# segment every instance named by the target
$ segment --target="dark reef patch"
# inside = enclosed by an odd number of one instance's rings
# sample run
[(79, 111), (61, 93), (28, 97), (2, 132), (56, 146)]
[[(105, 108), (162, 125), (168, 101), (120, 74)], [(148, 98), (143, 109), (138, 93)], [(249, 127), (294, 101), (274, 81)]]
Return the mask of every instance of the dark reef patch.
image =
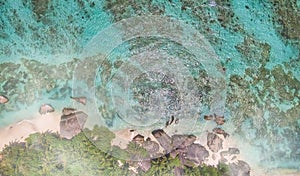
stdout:
[(36, 16), (37, 20), (37, 21), (41, 21), (45, 15), (49, 5), (49, 3), (52, 1), (48, 0), (32, 0), (33, 11)]
[(279, 32), (283, 38), (290, 40), (293, 40), (299, 43), (300, 37), (300, 11), (298, 6), (297, 8), (297, 0), (270, 0), (273, 5), (274, 12), (273, 21)]

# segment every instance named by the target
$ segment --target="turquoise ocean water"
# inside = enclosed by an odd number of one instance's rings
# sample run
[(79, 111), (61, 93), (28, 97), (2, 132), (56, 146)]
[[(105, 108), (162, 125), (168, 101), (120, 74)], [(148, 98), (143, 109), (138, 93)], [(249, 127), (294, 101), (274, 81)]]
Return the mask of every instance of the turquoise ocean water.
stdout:
[[(300, 169), (300, 61), (299, 50), (300, 46), (299, 1), (259, 1), (234, 0), (230, 1), (178, 1), (139, 1), (131, 3), (127, 2), (80, 0), (53, 1), (47, 0), (36, 1), (8, 0), (0, 0), (0, 93), (10, 98), (9, 103), (0, 106), (0, 127), (4, 127), (14, 122), (31, 117), (37, 113), (40, 105), (48, 102), (58, 111), (66, 106), (75, 106), (69, 97), (73, 95), (85, 95), (95, 103), (85, 108), (95, 118), (104, 117), (103, 123), (112, 128), (120, 128), (121, 120), (111, 114), (110, 106), (116, 106), (122, 116), (132, 123), (132, 111), (126, 111), (130, 104), (139, 111), (141, 107), (135, 104), (139, 100), (147, 108), (160, 101), (166, 104), (158, 104), (150, 110), (160, 112), (163, 106), (163, 118), (168, 118), (170, 111), (184, 114), (183, 119), (201, 108), (200, 113), (196, 118), (199, 123), (205, 123), (202, 118), (205, 113), (212, 112), (211, 103), (218, 107), (218, 102), (226, 107), (217, 113), (224, 113), (227, 121), (223, 128), (241, 141), (242, 151), (249, 159), (250, 164), (256, 164), (269, 169), (275, 168)], [(130, 37), (131, 33), (146, 30), (151, 34), (152, 27), (134, 30), (135, 22), (126, 19), (147, 15), (167, 17), (186, 25), (187, 40), (194, 29), (206, 39), (194, 43), (200, 44), (198, 53), (191, 52), (193, 47), (180, 43), (184, 37), (177, 41), (178, 37), (176, 31), (152, 28), (163, 36)], [(197, 99), (192, 99), (195, 87), (202, 89), (201, 105), (194, 103), (182, 105), (183, 110), (176, 109), (180, 101), (176, 98), (183, 92), (188, 94), (183, 102), (201, 102)], [(193, 79), (199, 76), (212, 78), (206, 87), (205, 82), (188, 82), (178, 83), (177, 87), (172, 85), (172, 80)], [(157, 52), (165, 59), (161, 62), (152, 54)], [(226, 90), (224, 95), (219, 98), (214, 93)], [(133, 84), (129, 85), (119, 80), (133, 80)], [(143, 77), (145, 70), (152, 70), (151, 74)], [(165, 78), (161, 70), (171, 74)], [(168, 67), (174, 61), (176, 66), (172, 69)], [(124, 95), (128, 96), (135, 95), (134, 101)], [(138, 119), (147, 124), (147, 119)], [(153, 99), (151, 91), (157, 93)], [(189, 111), (185, 109), (189, 107), (196, 107)], [(161, 84), (162, 77), (167, 80)], [(157, 114), (148, 114), (156, 118)], [(153, 58), (150, 63), (146, 58)], [(156, 69), (159, 64), (163, 69)], [(146, 21), (152, 18), (142, 18)], [(123, 103), (124, 107), (117, 106)]]

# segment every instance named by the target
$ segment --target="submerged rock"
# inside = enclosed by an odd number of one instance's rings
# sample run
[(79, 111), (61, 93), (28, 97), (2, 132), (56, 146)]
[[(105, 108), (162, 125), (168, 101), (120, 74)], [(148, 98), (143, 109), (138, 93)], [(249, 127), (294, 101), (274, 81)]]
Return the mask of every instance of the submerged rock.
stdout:
[(81, 111), (77, 112), (76, 112), (69, 115), (63, 115), (61, 116), (60, 127), (60, 136), (66, 138), (66, 139), (70, 139), (74, 136), (81, 132), (87, 119), (88, 115)]
[(238, 160), (238, 162), (237, 163), (233, 163), (229, 164), (229, 170), (231, 174), (231, 175), (240, 176), (250, 176), (250, 172), (251, 168), (250, 168), (249, 164), (244, 161)]
[(8, 102), (9, 100), (6, 96), (2, 95), (0, 95), (0, 104), (4, 104)]
[(215, 115), (215, 119), (214, 120), (217, 124), (218, 125), (223, 125), (225, 122), (224, 116)]
[(229, 148), (228, 151), (229, 154), (232, 155), (236, 154), (240, 154), (240, 152), (238, 148)]
[(174, 116), (170, 116), (172, 117), (168, 120), (170, 121), (167, 121), (165, 127), (167, 127), (173, 123), (174, 121)]
[(73, 108), (63, 108), (62, 112), (64, 116), (65, 114), (66, 116), (71, 114), (75, 112), (77, 110)]
[(225, 138), (229, 136), (230, 135), (223, 130), (224, 129), (218, 128), (214, 128), (213, 131), (214, 132), (218, 134), (222, 134), (224, 137)]
[(87, 99), (86, 97), (69, 97), (72, 99), (84, 105), (86, 105)]
[(207, 144), (209, 148), (212, 152), (217, 152), (223, 148), (222, 145), (223, 140), (220, 137), (213, 133), (208, 133), (207, 138)]
[(172, 141), (171, 137), (166, 134), (162, 129), (158, 129), (160, 130), (156, 130), (152, 131), (152, 135), (156, 138), (159, 143), (164, 149), (167, 152), (165, 153), (170, 153), (173, 147), (172, 146)]
[(214, 118), (214, 116), (212, 115), (204, 115), (204, 119), (207, 120), (213, 120)]
[(42, 115), (52, 112), (56, 111), (55, 110), (50, 104), (44, 104), (40, 106), (39, 113)]

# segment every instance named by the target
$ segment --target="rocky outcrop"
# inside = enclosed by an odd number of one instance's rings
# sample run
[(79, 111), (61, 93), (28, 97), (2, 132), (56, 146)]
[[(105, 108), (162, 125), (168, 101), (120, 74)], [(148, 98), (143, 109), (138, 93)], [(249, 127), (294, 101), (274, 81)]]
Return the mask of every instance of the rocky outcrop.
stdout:
[(223, 141), (220, 137), (213, 133), (208, 133), (207, 138), (207, 144), (209, 148), (212, 152), (217, 152), (222, 149), (223, 149), (222, 145)]
[(75, 112), (77, 110), (73, 108), (63, 108), (62, 112), (64, 116), (65, 114), (66, 116), (71, 114)]
[(230, 155), (239, 154), (240, 154), (240, 152), (238, 148), (228, 148), (228, 152)]
[(203, 146), (199, 144), (192, 144), (189, 146), (187, 146), (186, 150), (183, 154), (184, 158), (184, 160), (188, 160), (193, 162), (194, 164), (198, 165), (202, 164), (206, 157), (207, 158), (209, 156), (209, 152)]
[(165, 153), (169, 153), (171, 152), (173, 147), (172, 146), (172, 141), (171, 137), (166, 134), (162, 129), (160, 129), (152, 131), (152, 135), (156, 138), (160, 145), (165, 151)]
[(192, 135), (173, 135), (171, 139), (172, 139), (172, 143), (173, 149), (179, 148), (183, 148), (192, 144), (196, 141), (196, 136)]
[(229, 170), (231, 174), (231, 175), (238, 176), (250, 176), (250, 166), (244, 161), (238, 160), (238, 162), (237, 163), (233, 163), (229, 164)]
[(230, 135), (223, 130), (224, 129), (219, 128), (215, 128), (214, 127), (213, 132), (217, 134), (222, 134), (224, 137), (225, 138), (229, 136)]
[(213, 120), (214, 118), (214, 116), (212, 115), (204, 115), (204, 119), (207, 120)]
[(60, 136), (66, 138), (66, 139), (70, 139), (74, 136), (81, 132), (87, 119), (88, 115), (81, 111), (77, 111), (79, 112), (72, 113), (68, 115), (63, 115), (61, 116), (60, 127)]
[(219, 116), (221, 115), (212, 114), (214, 115), (204, 115), (204, 119), (207, 120), (214, 120), (217, 124), (218, 125), (223, 125), (225, 122), (224, 116)]
[(137, 135), (134, 137), (133, 137), (132, 141), (138, 144), (143, 144), (144, 140), (144, 136), (143, 136), (139, 134)]
[(87, 99), (86, 97), (69, 97), (72, 99), (84, 105), (86, 105)]
[(151, 157), (157, 156), (155, 155), (158, 153), (159, 149), (159, 144), (154, 141), (152, 141), (146, 140), (148, 141), (144, 141), (142, 145), (142, 147), (146, 149), (150, 156)]
[(42, 105), (41, 105), (39, 109), (39, 113), (42, 115), (53, 112), (56, 110), (49, 104), (44, 104)]
[(214, 120), (217, 124), (218, 125), (223, 125), (225, 122), (224, 116), (221, 116), (215, 115), (215, 119)]
[[(156, 130), (152, 132), (153, 136), (156, 138), (160, 145), (164, 148), (167, 153), (170, 153), (171, 158), (175, 158), (178, 154), (178, 156), (182, 164), (188, 166), (200, 165), (209, 155), (208, 151), (202, 145), (193, 143), (196, 141), (196, 136), (192, 135), (174, 135), (170, 138), (164, 131), (160, 129), (161, 130)], [(180, 170), (174, 170), (174, 172), (180, 173)]]

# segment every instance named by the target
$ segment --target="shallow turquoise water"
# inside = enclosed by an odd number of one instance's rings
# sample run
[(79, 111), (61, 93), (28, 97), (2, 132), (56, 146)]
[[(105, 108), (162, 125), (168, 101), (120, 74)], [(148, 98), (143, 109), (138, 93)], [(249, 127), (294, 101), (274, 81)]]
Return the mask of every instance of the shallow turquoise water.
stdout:
[[(79, 94), (89, 95), (89, 99), (96, 100), (96, 106), (102, 105), (107, 103), (100, 92), (95, 98), (86, 88), (94, 87), (96, 93), (103, 89), (97, 89), (100, 85), (99, 80), (108, 75), (95, 72), (100, 65), (107, 70), (114, 68), (116, 72), (120, 70), (115, 61), (109, 57), (107, 64), (101, 60), (86, 59), (86, 56), (94, 56), (96, 51), (90, 48), (94, 42), (103, 42), (108, 45), (95, 44), (95, 46), (104, 46), (96, 49), (99, 55), (107, 52), (116, 43), (127, 43), (123, 39), (128, 33), (118, 34), (126, 29), (115, 28), (110, 32), (110, 36), (101, 34), (98, 40), (100, 31), (107, 29), (120, 20), (141, 15), (153, 15), (168, 16), (175, 20), (179, 20), (202, 34), (208, 42), (218, 57), (218, 67), (222, 65), (227, 70), (225, 75), (227, 90), (226, 108), (224, 114), (228, 121), (224, 129), (235, 135), (244, 139), (245, 144), (252, 146), (253, 160), (265, 167), (276, 168), (294, 168), (299, 169), (300, 147), (300, 120), (299, 104), (300, 94), (300, 72), (299, 39), (290, 40), (283, 37), (278, 30), (278, 24), (272, 20), (276, 15), (271, 2), (265, 1), (231, 1), (229, 6), (218, 1), (216, 6), (210, 5), (211, 1), (188, 2), (182, 1), (154, 1), (150, 3), (144, 2), (136, 5), (112, 3), (110, 7), (108, 2), (78, 1), (52, 1), (48, 3), (43, 1), (35, 6), (27, 1), (10, 1), (1, 1), (0, 61), (1, 61), (0, 93), (7, 95), (10, 99), (10, 103), (0, 106), (0, 126), (4, 127), (9, 124), (36, 114), (40, 105), (46, 102), (51, 104), (58, 110), (65, 106), (75, 106), (68, 96)], [(145, 49), (160, 46), (159, 52), (171, 49), (162, 45), (169, 43), (164, 41), (157, 45), (143, 44), (138, 38), (135, 43), (127, 45), (127, 53), (122, 50), (112, 52), (117, 56), (124, 57), (122, 61), (127, 62), (126, 58), (133, 56)], [(204, 99), (201, 106), (191, 105), (201, 112), (197, 120), (203, 122), (201, 117), (211, 109)], [(108, 124), (117, 128), (122, 121), (113, 115), (107, 115), (116, 119)], [(218, 20), (220, 14), (230, 19), (228, 23)], [(98, 117), (98, 107), (92, 107), (93, 115)], [(125, 68), (121, 72), (124, 76), (132, 74)], [(207, 65), (205, 71), (213, 77)], [(108, 85), (104, 90), (115, 90)], [(295, 11), (299, 12), (299, 0)], [(178, 73), (190, 73), (183, 71), (178, 69)], [(82, 75), (84, 81), (78, 82)], [(82, 69), (80, 64), (88, 66)], [(240, 80), (235, 80), (235, 76), (239, 76)], [(206, 61), (200, 56), (200, 61)], [(33, 59), (38, 62), (28, 62)], [(147, 67), (141, 67), (142, 72)], [(122, 93), (115, 98), (122, 97)], [(231, 19), (230, 14), (235, 14)], [(117, 92), (122, 92), (122, 87)], [(165, 117), (169, 115), (167, 110)], [(135, 44), (141, 47), (134, 47)]]

